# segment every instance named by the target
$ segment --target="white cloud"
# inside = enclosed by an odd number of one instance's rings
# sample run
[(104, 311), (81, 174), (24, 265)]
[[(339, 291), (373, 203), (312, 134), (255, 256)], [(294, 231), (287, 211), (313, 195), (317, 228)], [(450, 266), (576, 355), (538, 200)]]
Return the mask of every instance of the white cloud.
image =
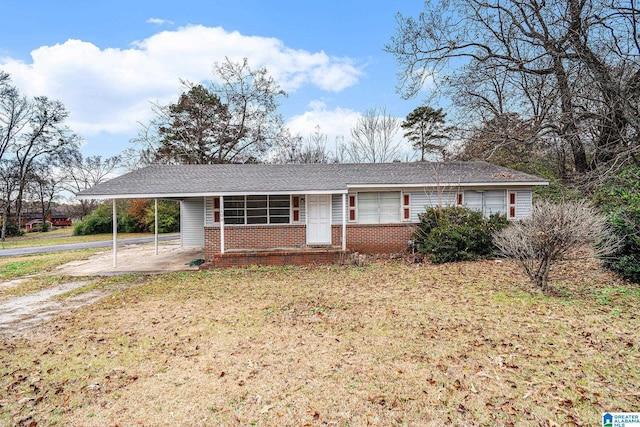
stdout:
[(171, 26), (175, 23), (172, 21), (159, 18), (152, 18), (154, 17), (147, 19), (146, 23), (157, 25), (167, 25)]
[(159, 100), (163, 102), (176, 96), (180, 89), (179, 80), (204, 81), (212, 78), (212, 65), (226, 56), (235, 61), (247, 56), (253, 69), (266, 66), (270, 73), (286, 91), (292, 93), (304, 86), (314, 86), (324, 91), (337, 92), (357, 83), (362, 73), (349, 58), (333, 58), (322, 52), (311, 52), (287, 48), (279, 39), (244, 35), (237, 32), (229, 32), (219, 27), (214, 28), (195, 25), (171, 31), (162, 31), (146, 39), (133, 42), (131, 47), (125, 49), (113, 48), (102, 49), (89, 42), (78, 40), (71, 40), (51, 46), (43, 46), (31, 52), (32, 62), (28, 63), (10, 58), (0, 58), (0, 68), (11, 74), (13, 82), (28, 95), (45, 95), (62, 101), (71, 113), (70, 124), (73, 130), (84, 135), (95, 135), (99, 133), (132, 132), (139, 127), (137, 122), (148, 120), (151, 114), (149, 101)]
[(327, 147), (330, 151), (334, 151), (336, 146), (336, 139), (348, 141), (350, 137), (350, 130), (356, 125), (357, 121), (360, 116), (359, 112), (339, 107), (332, 110), (327, 110), (323, 102), (313, 100), (312, 105), (314, 109), (293, 117), (288, 120), (287, 125), (293, 135), (299, 135), (305, 139), (315, 132), (319, 128), (319, 132), (327, 136)]

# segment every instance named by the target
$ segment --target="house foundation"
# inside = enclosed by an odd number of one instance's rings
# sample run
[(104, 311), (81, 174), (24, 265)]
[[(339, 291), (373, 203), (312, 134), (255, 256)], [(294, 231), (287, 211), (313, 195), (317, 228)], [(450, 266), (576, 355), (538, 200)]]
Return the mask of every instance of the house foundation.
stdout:
[(332, 244), (325, 246), (310, 246), (306, 244), (306, 229), (304, 224), (300, 225), (254, 226), (225, 226), (225, 249), (223, 254), (220, 248), (220, 227), (205, 227), (205, 263), (202, 268), (240, 267), (254, 265), (292, 265), (342, 263), (350, 252), (372, 254), (391, 254), (405, 251), (415, 229), (415, 224), (350, 224), (346, 226), (346, 251), (342, 251), (342, 225), (332, 225)]
[(238, 267), (259, 266), (276, 266), (299, 265), (322, 264), (335, 264), (345, 262), (348, 256), (347, 252), (343, 251), (339, 248), (307, 248), (303, 249), (293, 248), (284, 248), (280, 249), (244, 250), (228, 251), (223, 254), (217, 253), (199, 268), (203, 269), (226, 268)]

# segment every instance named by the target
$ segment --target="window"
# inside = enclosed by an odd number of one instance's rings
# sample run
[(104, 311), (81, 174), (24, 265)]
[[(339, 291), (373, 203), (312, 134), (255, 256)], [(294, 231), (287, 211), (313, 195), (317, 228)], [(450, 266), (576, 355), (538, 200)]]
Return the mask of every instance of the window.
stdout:
[(400, 192), (368, 192), (366, 193), (358, 193), (358, 222), (363, 223), (387, 223), (400, 222), (400, 212), (401, 204)]
[(258, 196), (233, 196), (225, 197), (224, 202), (224, 216), (226, 224), (281, 224), (290, 222), (290, 197), (287, 195), (262, 195)]
[(226, 224), (245, 224), (245, 196), (229, 196), (224, 198), (224, 220)]
[(459, 206), (463, 206), (464, 204), (464, 193), (460, 192), (459, 191), (456, 195), (456, 205)]
[(512, 191), (508, 192), (508, 217), (511, 218), (516, 218), (516, 209), (517, 193), (515, 192), (510, 192)]

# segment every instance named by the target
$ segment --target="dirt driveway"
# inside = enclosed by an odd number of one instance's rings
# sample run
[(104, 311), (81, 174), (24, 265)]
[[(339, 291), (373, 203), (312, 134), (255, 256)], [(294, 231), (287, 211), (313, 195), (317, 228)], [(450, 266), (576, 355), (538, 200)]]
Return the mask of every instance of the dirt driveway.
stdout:
[[(93, 303), (117, 291), (133, 285), (133, 283), (120, 283), (83, 292), (68, 297), (60, 298), (64, 294), (92, 283), (96, 276), (109, 276), (130, 273), (141, 273), (148, 274), (190, 270), (197, 270), (198, 266), (188, 266), (192, 261), (203, 258), (202, 248), (181, 248), (178, 243), (160, 244), (157, 256), (153, 244), (132, 245), (118, 249), (118, 266), (114, 269), (111, 250), (98, 253), (88, 259), (75, 261), (60, 266), (49, 274), (74, 277), (78, 277), (45, 289), (20, 296), (4, 299), (0, 304), (0, 335), (15, 337), (35, 328), (44, 322), (54, 317)], [(0, 282), (0, 287), (5, 289), (20, 285), (26, 278)]]

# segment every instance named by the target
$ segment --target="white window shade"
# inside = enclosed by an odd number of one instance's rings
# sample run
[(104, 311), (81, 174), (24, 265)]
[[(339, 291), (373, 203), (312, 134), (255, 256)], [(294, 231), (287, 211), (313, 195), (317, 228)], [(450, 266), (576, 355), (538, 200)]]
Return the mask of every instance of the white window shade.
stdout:
[(358, 223), (389, 223), (400, 222), (401, 195), (400, 192), (360, 192), (357, 197), (358, 209)]
[(379, 222), (384, 223), (400, 222), (400, 209), (401, 205), (400, 194), (399, 192), (386, 192), (382, 193), (378, 193), (379, 197), (379, 207), (380, 217)]

